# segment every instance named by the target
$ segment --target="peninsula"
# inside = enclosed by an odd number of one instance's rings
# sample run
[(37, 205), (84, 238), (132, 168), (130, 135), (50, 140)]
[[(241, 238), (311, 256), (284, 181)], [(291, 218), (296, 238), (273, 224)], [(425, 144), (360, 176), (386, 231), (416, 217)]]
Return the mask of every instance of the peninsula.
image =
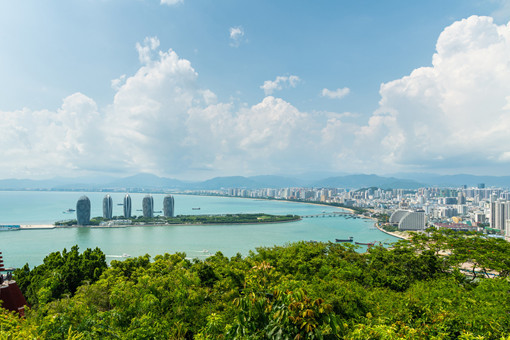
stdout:
[[(158, 216), (154, 217), (134, 216), (129, 218), (121, 217), (113, 217), (111, 220), (103, 217), (97, 217), (91, 218), (89, 223), (85, 226), (100, 226), (104, 227), (125, 226), (139, 226), (143, 225), (147, 226), (162, 225), (192, 225), (215, 224), (251, 224), (274, 223), (278, 223), (296, 221), (302, 219), (297, 215), (273, 215), (261, 213), (253, 213), (251, 214), (229, 214), (207, 215), (179, 215), (175, 217), (170, 217)], [(59, 221), (53, 223), (58, 227), (66, 227), (79, 226), (76, 219)]]

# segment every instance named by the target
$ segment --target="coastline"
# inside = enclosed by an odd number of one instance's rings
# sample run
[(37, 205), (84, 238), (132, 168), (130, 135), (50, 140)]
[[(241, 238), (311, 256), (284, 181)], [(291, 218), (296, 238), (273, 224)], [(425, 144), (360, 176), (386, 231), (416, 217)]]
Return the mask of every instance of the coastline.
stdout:
[(218, 223), (186, 223), (164, 224), (129, 224), (125, 225), (105, 226), (88, 225), (82, 226), (77, 225), (67, 226), (55, 226), (52, 228), (38, 228), (41, 229), (68, 228), (84, 228), (101, 229), (118, 228), (141, 227), (160, 227), (183, 226), (196, 226), (219, 225), (253, 225), (270, 224), (289, 223), (296, 222), (302, 220), (302, 218), (291, 220), (280, 221), (258, 222), (254, 223), (246, 222)]
[(404, 232), (390, 232), (385, 230), (378, 225), (378, 223), (375, 223), (374, 225), (377, 229), (386, 234), (393, 236), (397, 238), (406, 240), (410, 239), (410, 235)]
[[(298, 203), (332, 208), (337, 211), (341, 211), (357, 217), (361, 219), (378, 221), (376, 218), (358, 213), (355, 209), (334, 205), (327, 202), (308, 201), (304, 201), (288, 199), (276, 199), (257, 197), (244, 197), (220, 195), (211, 195), (192, 193), (177, 192), (173, 195), (202, 196), (206, 197), (210, 196), (214, 197), (237, 198), (264, 201), (269, 201)], [(165, 224), (153, 224), (133, 225), (133, 224), (109, 226), (86, 226), (84, 227), (99, 228), (116, 228), (152, 226), (165, 226), (208, 225), (206, 224), (215, 225), (222, 225), (243, 224), (247, 225), (268, 224), (274, 224), (291, 222), (295, 222), (301, 220), (301, 216), (300, 219), (284, 221), (261, 222), (253, 223), (249, 222), (229, 223), (187, 223)], [(46, 223), (35, 223), (33, 224), (20, 224), (20, 230), (47, 230), (59, 228), (81, 228), (85, 226), (74, 225), (70, 226), (65, 226)], [(378, 229), (390, 235), (402, 238), (402, 237), (389, 233), (379, 228)]]

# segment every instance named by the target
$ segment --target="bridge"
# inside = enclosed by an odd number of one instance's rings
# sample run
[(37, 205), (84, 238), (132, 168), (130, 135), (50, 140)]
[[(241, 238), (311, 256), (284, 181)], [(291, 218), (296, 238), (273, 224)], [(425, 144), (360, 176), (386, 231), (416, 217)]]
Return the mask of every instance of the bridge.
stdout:
[(328, 212), (330, 213), (325, 213), (306, 215), (302, 215), (301, 218), (316, 218), (335, 217), (344, 217), (346, 216), (354, 218), (358, 218), (358, 217), (353, 215), (353, 214), (342, 212)]

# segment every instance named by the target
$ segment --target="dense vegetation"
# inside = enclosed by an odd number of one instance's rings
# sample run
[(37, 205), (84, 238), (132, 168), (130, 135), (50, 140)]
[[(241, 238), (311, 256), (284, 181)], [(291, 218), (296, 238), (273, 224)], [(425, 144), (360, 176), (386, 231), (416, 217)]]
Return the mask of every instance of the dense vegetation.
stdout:
[[(254, 213), (252, 214), (234, 214), (212, 215), (179, 215), (175, 217), (171, 217), (157, 216), (152, 218), (140, 216), (136, 216), (129, 218), (119, 217), (115, 217), (111, 220), (129, 220), (135, 224), (170, 224), (234, 224), (247, 223), (251, 224), (264, 223), (285, 222), (298, 220), (301, 218), (296, 215), (272, 215), (261, 213)], [(110, 221), (102, 217), (95, 217), (90, 220), (89, 225), (96, 226), (103, 222)], [(70, 226), (78, 224), (76, 220), (69, 220), (65, 221), (54, 222), (56, 226)]]
[[(0, 314), (0, 338), (91, 339), (420, 339), (510, 339), (510, 315), (507, 310), (510, 303), (510, 244), (500, 239), (483, 238), (477, 235), (446, 232), (433, 232), (429, 235), (417, 235), (410, 241), (400, 241), (390, 249), (377, 246), (363, 254), (356, 252), (353, 245), (302, 242), (280, 247), (261, 248), (244, 258), (239, 255), (228, 258), (219, 253), (203, 261), (187, 259), (184, 253), (158, 255), (151, 261), (148, 255), (123, 261), (114, 261), (104, 270), (104, 258), (98, 249), (77, 255), (77, 247), (70, 252), (50, 254), (44, 261), (44, 269), (23, 267), (14, 274), (33, 306), (24, 320), (6, 312)], [(77, 288), (75, 275), (83, 275), (84, 284)], [(98, 271), (90, 272), (90, 261), (97, 262)]]

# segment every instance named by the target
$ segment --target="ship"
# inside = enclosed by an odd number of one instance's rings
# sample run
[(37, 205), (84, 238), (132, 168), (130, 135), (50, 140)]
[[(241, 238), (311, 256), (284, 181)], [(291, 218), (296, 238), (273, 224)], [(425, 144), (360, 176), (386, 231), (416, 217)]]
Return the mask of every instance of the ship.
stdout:
[(374, 241), (369, 243), (355, 242), (356, 245), (363, 245), (372, 246), (374, 245), (376, 241)]
[(63, 213), (72, 213), (76, 211), (75, 209), (70, 208), (65, 210), (64, 209)]
[(336, 239), (334, 240), (338, 243), (343, 242), (353, 242), (353, 238), (352, 236), (347, 239)]
[(199, 210), (202, 208), (198, 207), (193, 207), (192, 210)]
[(4, 231), (19, 230), (21, 229), (20, 226), (21, 225), (0, 225), (0, 231)]

